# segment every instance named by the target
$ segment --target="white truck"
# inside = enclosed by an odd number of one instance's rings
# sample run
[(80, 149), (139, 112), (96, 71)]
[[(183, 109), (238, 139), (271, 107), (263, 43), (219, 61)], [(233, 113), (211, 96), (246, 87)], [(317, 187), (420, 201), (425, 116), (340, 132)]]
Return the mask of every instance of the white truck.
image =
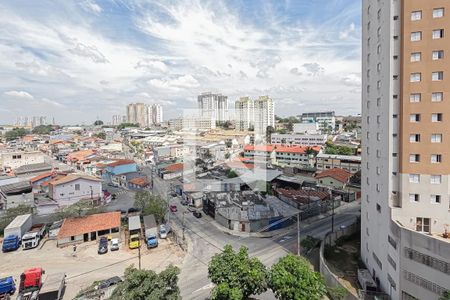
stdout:
[(35, 248), (39, 245), (40, 241), (44, 238), (45, 234), (46, 226), (45, 224), (39, 224), (32, 226), (30, 230), (22, 236), (22, 246), (23, 250), (25, 250)]
[(158, 246), (158, 241), (157, 237), (158, 233), (158, 229), (154, 215), (148, 215), (143, 217), (145, 232), (145, 240), (148, 248), (154, 248)]
[(20, 215), (15, 218), (4, 230), (4, 235), (5, 237), (10, 236), (16, 236), (20, 238), (28, 231), (29, 231), (32, 226), (32, 216), (31, 214), (28, 214), (24, 215)]

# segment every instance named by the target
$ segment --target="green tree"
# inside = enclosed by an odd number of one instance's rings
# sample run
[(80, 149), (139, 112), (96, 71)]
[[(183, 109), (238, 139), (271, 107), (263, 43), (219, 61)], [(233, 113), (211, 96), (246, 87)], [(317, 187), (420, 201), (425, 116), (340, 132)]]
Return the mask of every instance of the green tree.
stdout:
[(100, 120), (96, 120), (94, 123), (95, 126), (101, 126), (105, 123), (104, 122)]
[(121, 130), (128, 127), (139, 127), (139, 124), (131, 123), (122, 123), (117, 127), (120, 131)]
[(178, 276), (180, 272), (179, 268), (171, 265), (158, 274), (151, 270), (138, 270), (132, 266), (127, 268), (124, 275), (124, 281), (118, 284), (110, 299), (117, 300), (141, 300), (148, 299), (155, 300), (159, 299), (174, 300), (181, 299), (180, 292), (178, 285)]
[(15, 140), (16, 139), (21, 138), (27, 134), (29, 133), (26, 129), (22, 128), (13, 128), (12, 130), (8, 131), (5, 133), (5, 137), (7, 141)]
[(269, 126), (267, 126), (266, 131), (266, 141), (270, 141), (271, 139), (271, 135), (276, 132), (274, 128), (275, 127)]
[(212, 300), (239, 300), (243, 299), (243, 295), (242, 292), (239, 288), (232, 288), (226, 283), (222, 283), (218, 285), (217, 286), (217, 287), (213, 289), (211, 297)]
[(148, 191), (140, 191), (135, 194), (135, 207), (141, 210), (144, 215), (154, 214), (155, 218), (158, 223), (163, 223), (165, 216), (167, 212), (167, 202), (162, 199), (161, 197), (153, 195)]
[(98, 133), (93, 135), (94, 137), (105, 140), (106, 138), (106, 133), (104, 132), (100, 132)]
[(275, 264), (272, 267), (269, 274), (269, 286), (274, 293), (277, 299), (299, 299), (297, 300), (321, 299), (326, 293), (326, 286), (323, 278), (319, 273), (312, 270), (310, 265), (304, 258), (290, 254), (282, 258)]
[(33, 127), (32, 133), (34, 134), (43, 135), (47, 135), (54, 131), (53, 127), (50, 125), (40, 125), (34, 128)]
[(33, 209), (29, 206), (27, 205), (21, 204), (17, 206), (12, 208), (7, 209), (0, 219), (0, 234), (3, 234), (4, 230), (8, 224), (12, 222), (14, 218), (20, 215), (32, 213)]
[(309, 147), (306, 149), (306, 153), (308, 156), (313, 155), (311, 156), (316, 156), (318, 153), (319, 152), (315, 150), (311, 147)]
[[(217, 299), (225, 299), (223, 295), (233, 295), (235, 300), (242, 299), (246, 299), (251, 295), (260, 294), (266, 291), (268, 286), (267, 280), (268, 278), (268, 272), (263, 263), (256, 258), (249, 258), (247, 247), (241, 247), (239, 252), (235, 252), (231, 245), (226, 245), (221, 253), (214, 255), (208, 266), (208, 276), (216, 286), (212, 292), (212, 296), (216, 295)], [(241, 292), (239, 294), (237, 290)]]
[(227, 177), (229, 178), (233, 178), (238, 177), (238, 174), (233, 170), (229, 170), (227, 173)]

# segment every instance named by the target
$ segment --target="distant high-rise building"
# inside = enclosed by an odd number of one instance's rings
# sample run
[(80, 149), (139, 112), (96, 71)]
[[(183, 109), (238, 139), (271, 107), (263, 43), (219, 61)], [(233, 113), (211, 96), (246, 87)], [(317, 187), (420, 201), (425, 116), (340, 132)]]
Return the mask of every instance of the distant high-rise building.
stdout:
[(267, 127), (270, 126), (275, 127), (275, 123), (274, 102), (270, 97), (266, 96), (262, 96), (257, 99), (253, 100), (248, 97), (242, 97), (235, 102), (235, 109), (236, 129), (243, 131), (250, 129), (254, 129), (257, 133), (261, 134), (265, 134)]
[(198, 108), (200, 112), (203, 117), (209, 117), (216, 120), (217, 122), (222, 123), (229, 120), (228, 111), (228, 97), (220, 94), (215, 94), (209, 92), (200, 94), (198, 97)]
[(448, 58), (450, 51), (449, 33), (450, 29), (450, 0), (363, 0), (362, 43), (362, 141), (361, 185), (362, 192), (361, 207), (361, 257), (379, 289), (389, 294), (391, 299), (412, 300), (416, 299), (431, 300), (443, 299), (450, 290), (450, 241), (444, 234), (450, 230), (450, 141), (449, 137), (450, 113), (449, 97), (450, 77), (450, 64)]
[(139, 125), (140, 127), (144, 127), (148, 126), (148, 106), (143, 103), (132, 103), (127, 105), (127, 117), (128, 123), (140, 124)]
[(240, 99), (235, 102), (235, 109), (236, 129), (240, 131), (245, 131), (253, 128), (254, 126), (254, 101), (248, 97), (241, 97)]
[(163, 121), (163, 110), (161, 105), (157, 104), (153, 104), (148, 106), (148, 110), (149, 116), (148, 121), (149, 119), (149, 125), (160, 125)]
[(328, 111), (326, 112), (317, 112), (303, 113), (303, 114), (299, 116), (301, 123), (317, 123), (320, 131), (325, 132), (323, 131), (333, 132), (335, 131), (336, 123), (335, 111)]
[(43, 125), (48, 125), (46, 116), (30, 116), (32, 117), (24, 116), (18, 116), (16, 120), (16, 125), (18, 126), (35, 127)]
[(116, 126), (121, 124), (123, 123), (127, 123), (125, 122), (127, 121), (123, 122), (124, 116), (120, 115), (113, 115), (112, 120), (112, 125)]
[(254, 124), (255, 132), (260, 133), (265, 135), (268, 126), (275, 128), (275, 123), (274, 102), (270, 97), (266, 96), (261, 96), (256, 100), (254, 102)]

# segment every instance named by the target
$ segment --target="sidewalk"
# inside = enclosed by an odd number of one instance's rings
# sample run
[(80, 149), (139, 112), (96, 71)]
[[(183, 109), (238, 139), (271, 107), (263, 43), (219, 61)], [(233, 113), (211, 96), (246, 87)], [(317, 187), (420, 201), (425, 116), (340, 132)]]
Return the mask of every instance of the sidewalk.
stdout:
[[(224, 227), (219, 224), (214, 220), (209, 223), (214, 226), (226, 234), (242, 237), (248, 237), (271, 238), (275, 236), (283, 235), (296, 228), (297, 226), (296, 222), (289, 226), (281, 229), (265, 232), (238, 232)], [(311, 225), (311, 224), (323, 219), (331, 217), (332, 213), (330, 210), (329, 212), (316, 216), (309, 218), (300, 222), (300, 230)], [(335, 214), (340, 214), (353, 209), (360, 207), (360, 199), (349, 203), (343, 202), (344, 204), (334, 210)], [(293, 218), (297, 218), (294, 215)]]

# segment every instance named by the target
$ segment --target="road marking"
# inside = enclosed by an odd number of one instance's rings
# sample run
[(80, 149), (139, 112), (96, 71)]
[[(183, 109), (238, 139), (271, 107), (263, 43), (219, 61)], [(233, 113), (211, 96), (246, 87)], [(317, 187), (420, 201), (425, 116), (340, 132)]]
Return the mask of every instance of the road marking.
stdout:
[(214, 288), (214, 284), (212, 283), (210, 283), (192, 292), (192, 294), (202, 291), (207, 290)]

